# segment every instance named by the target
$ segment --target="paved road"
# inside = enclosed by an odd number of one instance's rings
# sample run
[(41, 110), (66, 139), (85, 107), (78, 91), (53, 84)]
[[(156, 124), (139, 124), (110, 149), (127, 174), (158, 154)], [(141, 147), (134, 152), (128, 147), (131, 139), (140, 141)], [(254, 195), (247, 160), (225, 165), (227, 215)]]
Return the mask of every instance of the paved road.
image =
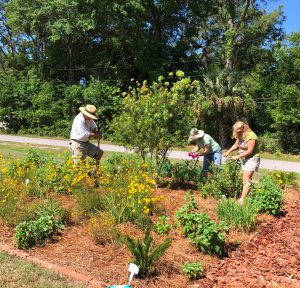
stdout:
[[(68, 147), (69, 141), (65, 140), (61, 140), (40, 138), (35, 138), (19, 136), (0, 134), (0, 141), (21, 143), (32, 144), (44, 145), (51, 146)], [(293, 162), (276, 160), (262, 159), (260, 167), (267, 169), (274, 169), (278, 170), (295, 172), (300, 173), (300, 162)], [(105, 151), (118, 152), (130, 152), (124, 147), (115, 145), (105, 144), (101, 144), (101, 148)], [(187, 152), (177, 151), (171, 151), (169, 155), (170, 158), (179, 159), (191, 159), (187, 154)]]

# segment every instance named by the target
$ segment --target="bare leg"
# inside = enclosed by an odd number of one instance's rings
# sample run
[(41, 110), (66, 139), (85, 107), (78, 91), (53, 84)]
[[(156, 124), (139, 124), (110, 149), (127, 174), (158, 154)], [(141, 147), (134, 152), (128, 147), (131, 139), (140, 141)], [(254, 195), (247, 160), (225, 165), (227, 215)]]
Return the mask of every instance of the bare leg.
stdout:
[(247, 196), (249, 192), (251, 187), (251, 183), (254, 172), (255, 171), (243, 171), (243, 187), (241, 196), (239, 200), (238, 199), (238, 203), (242, 205), (244, 202), (245, 197)]

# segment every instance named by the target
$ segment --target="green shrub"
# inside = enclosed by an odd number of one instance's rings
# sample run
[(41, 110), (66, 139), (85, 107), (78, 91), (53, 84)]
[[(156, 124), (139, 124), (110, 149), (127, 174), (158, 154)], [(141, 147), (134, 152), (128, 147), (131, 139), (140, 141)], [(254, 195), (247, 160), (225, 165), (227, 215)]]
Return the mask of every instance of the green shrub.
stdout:
[(99, 212), (97, 213), (96, 213), (89, 219), (87, 227), (88, 227), (88, 232), (95, 242), (96, 244), (100, 244), (103, 245), (109, 243), (115, 243), (119, 241), (120, 235), (119, 231), (116, 225), (115, 224), (114, 220), (110, 215), (109, 213), (105, 212)]
[(196, 212), (198, 208), (195, 198), (192, 192), (190, 190), (186, 192), (185, 196), (185, 200), (186, 204), (180, 208), (179, 209), (176, 214), (176, 217), (180, 224), (183, 224), (185, 220), (186, 215), (190, 213)]
[(139, 272), (138, 276), (142, 278), (153, 275), (155, 272), (155, 264), (164, 253), (168, 249), (171, 244), (171, 240), (167, 239), (162, 243), (156, 246), (153, 241), (153, 239), (150, 235), (150, 229), (148, 228), (145, 232), (145, 236), (143, 240), (137, 239), (137, 240), (130, 238), (132, 237), (127, 236), (125, 242), (131, 253), (134, 257), (133, 261), (139, 268)]
[(105, 206), (105, 204), (103, 198), (98, 191), (97, 191), (93, 189), (89, 189), (79, 190), (79, 189), (74, 192), (76, 203), (75, 210), (77, 215), (81, 217), (88, 217), (93, 213), (99, 211), (103, 211)]
[(16, 227), (15, 242), (17, 247), (21, 249), (27, 249), (32, 247), (36, 245), (43, 245), (47, 239), (54, 235), (55, 232), (59, 229), (63, 229), (64, 226), (54, 221), (53, 217), (48, 215), (46, 216), (41, 216), (39, 219), (31, 221), (25, 221), (21, 223)]
[(161, 170), (160, 175), (162, 177), (168, 177), (172, 179), (171, 185), (181, 185), (186, 183), (190, 181), (194, 181), (197, 182), (200, 177), (200, 175), (201, 169), (198, 167), (197, 162), (190, 160), (186, 160), (184, 161), (180, 161), (174, 164), (173, 164), (169, 161), (165, 161)]
[(106, 171), (110, 172), (111, 173), (119, 173), (126, 170), (127, 169), (131, 169), (135, 167), (139, 166), (143, 163), (142, 162), (141, 158), (134, 154), (113, 154), (105, 160)]
[(274, 134), (267, 133), (265, 134), (260, 136), (259, 139), (259, 147), (260, 151), (272, 153), (273, 154), (281, 152), (280, 149), (280, 142), (278, 138), (278, 135)]
[(183, 273), (191, 280), (197, 280), (203, 277), (204, 276), (202, 264), (198, 262), (193, 263), (193, 262), (189, 263), (185, 263), (183, 266)]
[(63, 225), (65, 223), (69, 220), (70, 216), (67, 210), (60, 203), (56, 201), (51, 198), (50, 198), (48, 199), (47, 199), (43, 202), (37, 205), (35, 213), (38, 217), (46, 216), (50, 216), (55, 222)]
[(270, 176), (264, 176), (261, 180), (258, 187), (251, 193), (251, 197), (252, 197), (254, 202), (257, 206), (259, 210), (259, 212), (265, 212), (272, 215), (278, 215), (280, 212), (281, 208), (283, 204), (283, 190), (277, 185), (276, 184)]
[(236, 228), (244, 232), (248, 232), (255, 228), (256, 220), (256, 216), (258, 212), (258, 209), (255, 204), (251, 201), (245, 201), (244, 205), (239, 205), (235, 199), (224, 199), (219, 202), (217, 209), (218, 218), (224, 222), (229, 226)]
[(213, 170), (211, 174), (210, 173), (204, 181), (205, 182), (201, 182), (198, 187), (201, 193), (202, 197), (207, 198), (205, 197), (211, 196), (215, 198), (219, 198), (223, 197), (230, 198), (239, 197), (242, 189), (242, 179), (240, 174), (241, 170), (240, 161), (229, 160), (224, 164), (222, 166), (220, 172)]
[(225, 225), (216, 223), (210, 219), (206, 213), (202, 214), (195, 212), (196, 206), (192, 196), (192, 198), (190, 201), (188, 201), (186, 205), (180, 208), (176, 214), (177, 219), (182, 227), (182, 230), (185, 236), (186, 237), (191, 240), (193, 244), (195, 244), (200, 251), (211, 254), (215, 254), (219, 256), (222, 256), (226, 254), (225, 243), (225, 233), (228, 233), (228, 229)]
[(297, 181), (297, 177), (296, 173), (292, 172), (276, 171), (275, 169), (274, 171), (270, 171), (268, 174), (279, 187), (283, 189), (287, 186), (293, 186), (297, 187), (298, 185)]
[(171, 229), (172, 229), (172, 225), (167, 222), (171, 219), (170, 218), (165, 216), (161, 216), (157, 222), (155, 223), (154, 224), (154, 230), (156, 233), (161, 235), (168, 234)]

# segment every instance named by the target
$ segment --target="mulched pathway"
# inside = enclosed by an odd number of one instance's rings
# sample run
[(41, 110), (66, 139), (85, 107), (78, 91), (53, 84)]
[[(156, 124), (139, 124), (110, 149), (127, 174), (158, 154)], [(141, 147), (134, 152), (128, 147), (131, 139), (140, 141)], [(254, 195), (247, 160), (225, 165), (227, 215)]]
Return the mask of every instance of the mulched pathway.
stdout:
[(234, 287), (238, 288), (243, 287), (269, 287), (296, 288), (300, 288), (300, 191), (293, 190), (293, 196), (284, 207), (285, 216), (280, 218), (274, 218), (267, 223), (261, 224), (256, 233), (250, 241), (241, 245), (236, 251), (232, 251), (229, 258), (221, 260), (218, 266), (212, 269), (206, 274), (206, 278), (200, 281), (200, 287), (225, 287), (227, 288)]

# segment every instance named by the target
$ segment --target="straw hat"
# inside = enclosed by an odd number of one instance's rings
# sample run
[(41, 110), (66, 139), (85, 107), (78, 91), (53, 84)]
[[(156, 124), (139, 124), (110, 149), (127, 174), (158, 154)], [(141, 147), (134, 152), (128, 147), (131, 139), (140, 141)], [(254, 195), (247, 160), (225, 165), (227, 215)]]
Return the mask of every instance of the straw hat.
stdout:
[(188, 140), (191, 142), (196, 141), (198, 139), (203, 137), (204, 136), (204, 132), (203, 130), (199, 130), (196, 128), (192, 128), (190, 132), (190, 135)]
[(96, 110), (97, 110), (95, 106), (93, 105), (87, 105), (84, 107), (80, 107), (79, 109), (81, 112), (82, 113), (86, 115), (87, 116), (92, 119), (96, 120), (99, 118), (96, 115)]

